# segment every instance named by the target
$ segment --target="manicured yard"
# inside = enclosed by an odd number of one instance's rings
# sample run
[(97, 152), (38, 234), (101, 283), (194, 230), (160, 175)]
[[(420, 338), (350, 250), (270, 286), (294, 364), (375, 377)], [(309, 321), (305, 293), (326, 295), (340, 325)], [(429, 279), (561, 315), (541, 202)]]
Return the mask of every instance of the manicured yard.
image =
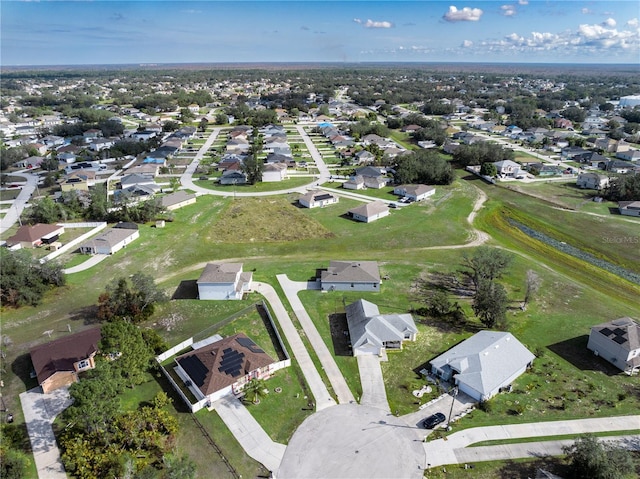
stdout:
[[(251, 185), (235, 185), (235, 191), (238, 193), (251, 193), (275, 191), (293, 189), (315, 182), (313, 177), (293, 177), (292, 178), (277, 182), (262, 182)], [(228, 193), (230, 197), (234, 195), (234, 185), (220, 185), (217, 183), (197, 180), (193, 182), (199, 186), (209, 189)]]

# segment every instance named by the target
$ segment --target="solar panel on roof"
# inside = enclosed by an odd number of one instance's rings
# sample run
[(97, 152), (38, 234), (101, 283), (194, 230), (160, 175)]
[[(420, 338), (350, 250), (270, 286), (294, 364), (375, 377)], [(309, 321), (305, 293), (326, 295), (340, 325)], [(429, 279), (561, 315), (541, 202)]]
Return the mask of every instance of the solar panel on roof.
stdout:
[(619, 344), (624, 344), (627, 340), (624, 336), (620, 335), (617, 335), (611, 339), (614, 339), (612, 340)]
[(625, 334), (626, 331), (620, 328), (617, 328), (613, 330), (613, 333), (616, 335), (621, 335)]
[(264, 351), (258, 346), (249, 338), (243, 337), (239, 337), (235, 339), (240, 345), (246, 348), (255, 353), (264, 353)]
[(315, 196), (315, 200), (320, 201), (318, 200), (323, 200), (327, 199), (332, 198), (332, 195), (330, 194), (323, 194)]
[(244, 353), (238, 351), (230, 348), (226, 348), (223, 352), (222, 360), (221, 360), (219, 368), (218, 367), (219, 372), (235, 377), (239, 374), (242, 365), (244, 361)]
[(612, 334), (612, 331), (608, 328), (606, 327), (602, 329), (601, 328), (600, 333), (606, 336), (608, 336)]
[(191, 356), (185, 357), (178, 360), (178, 362), (194, 383), (199, 387), (203, 386), (205, 381), (206, 376), (209, 371), (208, 369), (201, 361), (197, 356), (193, 355)]

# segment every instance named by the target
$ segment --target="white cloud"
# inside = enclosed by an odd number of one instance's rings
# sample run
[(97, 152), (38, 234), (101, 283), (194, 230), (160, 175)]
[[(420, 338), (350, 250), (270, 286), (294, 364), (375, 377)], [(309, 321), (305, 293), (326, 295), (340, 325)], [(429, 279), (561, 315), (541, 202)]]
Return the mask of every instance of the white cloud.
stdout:
[(640, 24), (638, 18), (634, 18), (630, 20), (625, 24), (628, 26), (637, 28)]
[(476, 8), (465, 7), (460, 10), (454, 6), (450, 6), (447, 12), (443, 15), (443, 19), (450, 22), (467, 21), (479, 21), (483, 13), (482, 9)]
[(501, 6), (502, 14), (505, 16), (513, 16), (516, 14), (516, 10), (514, 5), (503, 5)]
[(353, 20), (354, 22), (362, 25), (366, 28), (394, 28), (394, 23), (387, 21), (374, 21), (368, 18), (366, 22), (359, 18), (354, 18)]
[(584, 7), (586, 8), (582, 8), (581, 13), (585, 15), (591, 14), (595, 13), (593, 11), (588, 8)]
[(615, 19), (611, 18), (609, 18), (603, 22), (602, 25), (608, 27), (615, 27), (617, 23), (616, 23)]
[(529, 1), (527, 0), (518, 0), (518, 4), (521, 5), (528, 5)]
[(473, 46), (473, 41), (468, 40), (464, 40), (461, 46), (464, 48), (469, 48)]

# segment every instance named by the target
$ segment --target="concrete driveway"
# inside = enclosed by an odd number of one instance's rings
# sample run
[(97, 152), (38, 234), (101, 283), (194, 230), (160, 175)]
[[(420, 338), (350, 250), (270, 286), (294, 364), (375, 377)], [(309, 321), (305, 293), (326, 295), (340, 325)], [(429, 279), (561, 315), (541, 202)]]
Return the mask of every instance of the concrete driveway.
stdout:
[(52, 424), (56, 416), (69, 406), (72, 402), (67, 388), (58, 389), (48, 394), (43, 394), (41, 388), (38, 387), (19, 395), (30, 440), (39, 479), (66, 479), (66, 474), (60, 458), (60, 454), (52, 428)]
[(390, 411), (380, 363), (380, 358), (373, 355), (362, 355), (356, 357), (358, 365), (363, 394), (359, 404), (367, 406), (375, 407), (389, 413)]

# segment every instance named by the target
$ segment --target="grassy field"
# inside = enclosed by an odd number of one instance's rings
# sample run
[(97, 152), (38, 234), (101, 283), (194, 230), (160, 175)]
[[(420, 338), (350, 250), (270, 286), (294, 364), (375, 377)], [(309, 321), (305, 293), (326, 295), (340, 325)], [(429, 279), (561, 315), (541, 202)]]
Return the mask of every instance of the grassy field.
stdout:
[[(617, 373), (585, 350), (589, 326), (622, 316), (639, 316), (640, 288), (528, 238), (506, 222), (509, 217), (635, 271), (640, 271), (636, 248), (629, 244), (611, 245), (601, 240), (608, 235), (638, 235), (637, 224), (613, 216), (605, 217), (558, 210), (557, 205), (514, 191), (485, 184), (478, 180), (458, 180), (448, 187), (438, 187), (435, 198), (392, 211), (390, 216), (369, 225), (346, 219), (345, 212), (362, 203), (341, 197), (339, 204), (311, 210), (295, 207), (296, 195), (262, 198), (199, 197), (197, 203), (175, 211), (175, 219), (163, 228), (140, 225), (140, 239), (93, 269), (68, 276), (68, 285), (47, 295), (40, 306), (2, 311), (4, 388), (2, 396), (18, 422), (22, 419), (16, 394), (37, 384), (30, 377), (29, 348), (49, 339), (44, 331), (51, 331), (51, 340), (88, 327), (96, 323), (94, 306), (108, 281), (140, 271), (153, 275), (160, 287), (175, 299), (159, 306), (149, 322), (171, 345), (193, 335), (214, 332), (215, 325), (252, 304), (259, 297), (253, 294), (245, 301), (201, 302), (188, 295), (206, 262), (227, 259), (243, 261), (245, 271), (253, 271), (255, 280), (271, 283), (279, 291), (275, 274), (286, 273), (292, 280), (307, 280), (332, 259), (379, 260), (384, 277), (381, 293), (356, 294), (301, 292), (301, 298), (331, 352), (336, 352), (330, 325), (348, 303), (363, 297), (377, 304), (382, 312), (408, 312), (421, 304), (414, 290), (415, 279), (435, 272), (453, 273), (460, 269), (462, 251), (437, 247), (464, 244), (471, 236), (466, 221), (479, 187), (490, 197), (475, 224), (492, 235), (491, 243), (513, 251), (516, 257), (504, 281), (513, 303), (509, 313), (509, 330), (539, 356), (532, 371), (521, 377), (510, 394), (495, 398), (491, 416), (478, 410), (461, 422), (459, 427), (570, 417), (627, 414), (640, 409), (640, 386), (635, 379)], [(479, 323), (472, 320), (462, 329), (416, 317), (420, 332), (417, 342), (407, 344), (402, 352), (391, 354), (383, 367), (387, 390), (392, 407), (402, 412), (414, 411), (417, 406), (411, 392), (418, 369), (434, 356), (476, 331)], [(304, 411), (304, 384), (296, 364), (269, 381), (270, 395), (251, 411), (274, 439), (284, 443), (309, 412)], [(198, 463), (200, 477), (227, 477), (224, 464), (206, 459), (215, 454), (201, 436), (189, 415), (180, 410), (181, 433), (177, 444)], [(265, 472), (243, 453), (216, 415), (203, 410), (197, 416), (244, 478)], [(542, 291), (525, 312), (519, 311), (526, 269), (534, 269), (543, 279)], [(355, 396), (360, 394), (357, 364), (352, 357), (336, 354), (337, 362)], [(139, 399), (164, 386), (155, 379), (124, 403), (133, 407)], [(243, 326), (259, 337), (259, 324), (256, 316), (246, 315)], [(451, 298), (460, 302), (470, 317), (469, 299)], [(226, 334), (236, 330), (238, 322), (221, 328)], [(66, 264), (75, 264), (80, 256), (70, 255), (65, 257)], [(388, 191), (367, 190), (364, 194), (389, 195)], [(550, 191), (542, 189), (538, 195), (551, 196)], [(274, 393), (277, 384), (284, 392)]]
[[(294, 189), (314, 182), (314, 177), (293, 177), (291, 178), (277, 182), (262, 182), (252, 185), (235, 185), (235, 191), (238, 193), (255, 193)], [(234, 185), (220, 185), (216, 182), (197, 180), (193, 184), (209, 189), (227, 193), (232, 197), (234, 193)]]

